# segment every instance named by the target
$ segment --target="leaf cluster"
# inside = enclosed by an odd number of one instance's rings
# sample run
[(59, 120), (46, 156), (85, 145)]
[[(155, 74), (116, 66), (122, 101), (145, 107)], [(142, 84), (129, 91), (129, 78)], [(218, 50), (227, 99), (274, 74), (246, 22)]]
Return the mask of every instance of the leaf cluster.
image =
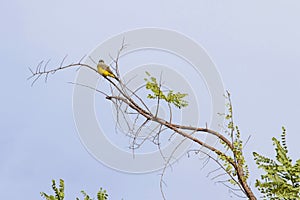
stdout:
[(42, 197), (46, 199), (47, 200), (63, 200), (64, 198), (64, 182), (61, 178), (60, 180), (59, 187), (57, 188), (55, 180), (52, 180), (52, 188), (55, 194), (56, 195), (49, 195), (43, 192), (40, 193)]
[[(65, 195), (64, 190), (64, 180), (60, 179), (60, 183), (58, 188), (57, 188), (55, 180), (52, 180), (52, 188), (55, 194), (56, 195), (49, 195), (43, 192), (41, 192), (41, 195), (44, 199), (49, 200), (63, 200)], [(108, 195), (106, 191), (101, 188), (100, 189), (97, 194), (97, 200), (106, 200), (108, 199)], [(83, 200), (92, 200), (95, 198), (90, 198), (90, 197), (86, 192), (82, 190), (81, 192), (84, 198)], [(76, 198), (76, 200), (79, 200), (79, 198)]]
[(280, 141), (274, 137), (272, 139), (276, 154), (276, 161), (267, 157), (261, 155), (255, 152), (253, 153), (255, 161), (259, 168), (263, 169), (266, 173), (261, 176), (261, 180), (256, 180), (255, 185), (262, 194), (265, 199), (276, 200), (293, 200), (300, 199), (300, 158), (293, 166), (292, 159), (287, 155), (288, 151), (286, 143), (286, 131), (284, 127), (282, 127), (281, 141)]
[[(233, 110), (229, 92), (227, 92), (227, 96), (224, 96), (227, 98), (228, 102), (226, 105), (227, 109), (227, 113), (225, 114), (225, 118), (227, 122), (225, 132), (229, 136), (232, 145), (231, 148), (224, 141), (220, 140), (220, 142), (225, 148), (227, 152), (226, 154), (219, 156), (220, 160), (222, 160), (226, 172), (230, 175), (231, 179), (229, 179), (229, 182), (234, 185), (238, 184), (239, 182), (239, 178), (244, 182), (246, 182), (249, 177), (249, 172), (244, 155), (243, 154), (243, 142), (241, 138), (241, 134), (239, 129), (237, 125), (234, 124), (233, 117)], [(241, 170), (241, 171), (242, 177), (241, 175), (238, 179), (238, 171), (236, 170)], [(232, 150), (230, 151), (227, 150)]]
[(146, 73), (149, 78), (150, 79), (146, 78), (144, 79), (146, 82), (146, 89), (152, 91), (152, 94), (148, 94), (147, 98), (152, 99), (160, 99), (164, 100), (168, 103), (172, 103), (173, 104), (178, 108), (180, 108), (188, 106), (188, 102), (186, 100), (182, 99), (188, 95), (188, 94), (178, 92), (176, 93), (172, 90), (168, 90), (168, 92), (166, 95), (161, 89), (161, 85), (158, 83), (156, 78), (151, 76), (152, 75), (148, 72), (146, 72)]
[[(101, 187), (97, 194), (97, 200), (107, 200), (108, 198), (108, 193), (107, 195), (106, 190), (103, 190)], [(81, 192), (83, 195), (84, 196), (84, 200), (93, 200), (86, 192), (82, 190)], [(79, 198), (76, 198), (76, 200), (79, 200)]]

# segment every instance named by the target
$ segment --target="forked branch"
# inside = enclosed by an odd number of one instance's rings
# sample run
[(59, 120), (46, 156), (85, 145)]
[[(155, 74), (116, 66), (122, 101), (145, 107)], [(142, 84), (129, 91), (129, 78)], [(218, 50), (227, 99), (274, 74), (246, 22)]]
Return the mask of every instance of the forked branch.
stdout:
[[(202, 128), (190, 126), (180, 125), (172, 122), (172, 111), (170, 105), (172, 101), (177, 100), (175, 106), (180, 109), (183, 105), (183, 107), (188, 103), (178, 98), (183, 98), (186, 94), (174, 93), (172, 90), (167, 96), (161, 92), (161, 82), (156, 82), (156, 79), (150, 79), (154, 82), (147, 84), (154, 94), (149, 97), (156, 99), (157, 107), (156, 111), (152, 113), (145, 102), (144, 98), (138, 95), (136, 88), (129, 88), (127, 84), (122, 80), (119, 70), (119, 59), (121, 52), (126, 46), (123, 40), (122, 46), (117, 54), (117, 58), (113, 60), (114, 66), (114, 70), (118, 77), (119, 81), (115, 82), (107, 76), (102, 76), (110, 85), (113, 90), (106, 92), (83, 85), (82, 86), (92, 89), (104, 95), (106, 99), (110, 101), (114, 104), (117, 111), (117, 124), (121, 117), (126, 120), (126, 116), (131, 114), (135, 115), (134, 126), (127, 122), (129, 136), (132, 140), (131, 148), (140, 148), (145, 141), (145, 139), (140, 143), (138, 143), (138, 138), (141, 131), (150, 121), (159, 125), (159, 130), (151, 137), (146, 137), (160, 148), (159, 139), (161, 134), (164, 134), (166, 129), (167, 129), (174, 133), (181, 135), (185, 140), (189, 140), (199, 145), (199, 149), (203, 147), (209, 150), (210, 153), (206, 155), (217, 163), (225, 172), (229, 177), (230, 181), (229, 182), (237, 186), (240, 190), (248, 199), (255, 200), (256, 198), (247, 183), (248, 173), (244, 158), (242, 152), (243, 149), (238, 128), (233, 124), (232, 107), (229, 93), (226, 94), (229, 101), (229, 113), (225, 117), (230, 121), (227, 127), (229, 130), (227, 136), (214, 130), (212, 130), (207, 127)], [(52, 69), (48, 69), (49, 61), (39, 63), (35, 70), (30, 69), (32, 75), (27, 79), (33, 79), (32, 86), (40, 77), (44, 76), (46, 82), (49, 75), (68, 68), (77, 67), (84, 67), (89, 69), (93, 72), (99, 74), (95, 67), (93, 67), (82, 62), (83, 58), (78, 62), (65, 65), (66, 56), (57, 68)], [(216, 137), (224, 147), (223, 149), (218, 148), (211, 145), (200, 139), (200, 135), (206, 133)], [(170, 109), (170, 115), (169, 119), (163, 119), (158, 116), (158, 108), (164, 101), (167, 103)], [(142, 118), (142, 123), (137, 125), (139, 118)], [(169, 163), (170, 159), (166, 159), (166, 167)], [(136, 124), (138, 128), (134, 128)], [(192, 134), (188, 133), (192, 130)], [(216, 178), (220, 176), (215, 176)]]

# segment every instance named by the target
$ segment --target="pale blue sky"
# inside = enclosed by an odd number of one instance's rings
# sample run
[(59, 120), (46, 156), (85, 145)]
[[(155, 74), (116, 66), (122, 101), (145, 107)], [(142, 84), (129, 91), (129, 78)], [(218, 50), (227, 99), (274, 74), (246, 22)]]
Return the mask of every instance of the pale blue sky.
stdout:
[[(300, 129), (299, 125), (300, 101), (300, 58), (299, 1), (202, 1), (160, 1), (156, 0), (147, 2), (134, 1), (58, 1), (16, 0), (8, 1), (0, 0), (1, 11), (0, 16), (1, 28), (0, 35), (1, 45), (0, 50), (2, 70), (0, 77), (1, 100), (0, 119), (0, 191), (2, 199), (39, 199), (39, 191), (49, 191), (51, 187), (51, 179), (65, 178), (67, 199), (74, 199), (83, 188), (90, 194), (95, 194), (99, 187), (107, 189), (112, 199), (134, 200), (139, 199), (161, 199), (158, 172), (140, 175), (135, 175), (117, 172), (99, 163), (85, 150), (76, 132), (72, 111), (72, 86), (65, 83), (74, 80), (76, 72), (72, 71), (55, 74), (47, 83), (39, 82), (32, 88), (26, 79), (29, 75), (28, 67), (35, 66), (40, 60), (51, 58), (55, 61), (60, 61), (66, 53), (70, 60), (76, 60), (113, 35), (132, 29), (144, 27), (159, 27), (178, 31), (192, 38), (204, 47), (216, 65), (222, 77), (226, 89), (231, 91), (234, 105), (236, 120), (245, 138), (251, 133), (251, 139), (246, 146), (248, 163), (253, 173), (250, 178), (253, 187), (255, 180), (259, 175), (252, 160), (251, 151), (261, 152), (273, 157), (271, 137), (280, 135), (282, 124), (287, 128), (287, 139), (291, 154), (295, 159), (300, 157), (298, 144)], [(212, 168), (201, 169), (202, 163), (196, 158), (183, 157), (166, 175), (167, 187), (165, 191), (168, 199), (239, 199), (230, 197), (227, 188), (210, 180), (206, 175)]]

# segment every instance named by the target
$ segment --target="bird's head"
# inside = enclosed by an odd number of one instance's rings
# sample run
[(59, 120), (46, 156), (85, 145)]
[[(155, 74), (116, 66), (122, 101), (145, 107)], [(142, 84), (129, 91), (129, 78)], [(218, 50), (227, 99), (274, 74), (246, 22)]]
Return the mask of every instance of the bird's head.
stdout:
[(100, 63), (104, 63), (104, 60), (100, 59), (99, 62)]

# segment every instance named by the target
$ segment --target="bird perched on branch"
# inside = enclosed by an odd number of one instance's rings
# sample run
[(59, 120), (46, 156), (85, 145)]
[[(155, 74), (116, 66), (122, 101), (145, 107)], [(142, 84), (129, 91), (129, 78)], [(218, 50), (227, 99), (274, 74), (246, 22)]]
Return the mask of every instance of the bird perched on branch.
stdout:
[(101, 59), (98, 64), (97, 67), (98, 72), (103, 76), (106, 77), (108, 76), (114, 78), (118, 81), (119, 81), (118, 77), (116, 77), (109, 67), (109, 66), (105, 64), (103, 60)]

